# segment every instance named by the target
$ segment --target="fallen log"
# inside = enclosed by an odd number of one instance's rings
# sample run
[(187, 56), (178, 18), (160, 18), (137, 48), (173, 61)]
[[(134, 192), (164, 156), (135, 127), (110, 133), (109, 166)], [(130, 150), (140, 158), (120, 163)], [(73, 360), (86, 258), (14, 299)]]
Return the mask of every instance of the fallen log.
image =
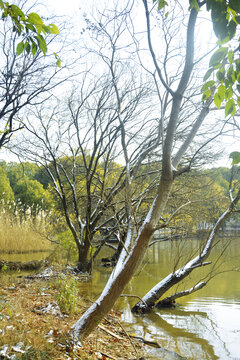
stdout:
[(47, 260), (34, 260), (29, 262), (11, 261), (0, 260), (0, 270), (4, 269), (5, 270), (37, 270), (45, 266), (49, 266), (49, 261)]

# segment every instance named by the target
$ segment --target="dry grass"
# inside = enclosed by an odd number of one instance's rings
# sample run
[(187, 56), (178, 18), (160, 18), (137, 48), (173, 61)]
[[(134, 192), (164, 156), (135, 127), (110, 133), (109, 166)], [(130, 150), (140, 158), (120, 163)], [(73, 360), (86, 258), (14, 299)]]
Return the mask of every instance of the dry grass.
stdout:
[[(119, 321), (120, 314), (112, 312), (82, 346), (74, 350), (71, 344), (71, 340), (69, 336), (69, 329), (88, 305), (87, 305), (79, 295), (80, 302), (77, 314), (69, 316), (58, 313), (56, 314), (46, 313), (42, 310), (50, 304), (56, 304), (56, 295), (57, 289), (49, 282), (37, 280), (32, 281), (25, 281), (16, 286), (6, 287), (0, 291), (0, 298), (4, 299), (6, 305), (2, 312), (3, 318), (0, 322), (0, 350), (8, 344), (8, 355), (17, 355), (16, 359), (32, 360), (57, 359), (55, 360), (70, 359), (90, 359), (94, 360), (99, 359), (139, 359), (142, 352), (142, 345), (137, 342), (133, 345), (133, 340), (130, 340), (122, 331)], [(13, 346), (23, 342), (22, 349), (29, 349), (23, 354), (15, 352)], [(79, 293), (81, 293), (81, 283), (80, 285)]]
[(51, 245), (49, 241), (43, 236), (44, 228), (41, 224), (40, 219), (35, 222), (30, 218), (24, 221), (20, 221), (19, 216), (1, 211), (0, 214), (0, 246), (1, 252), (8, 253), (21, 253), (33, 251), (44, 251), (50, 249)]

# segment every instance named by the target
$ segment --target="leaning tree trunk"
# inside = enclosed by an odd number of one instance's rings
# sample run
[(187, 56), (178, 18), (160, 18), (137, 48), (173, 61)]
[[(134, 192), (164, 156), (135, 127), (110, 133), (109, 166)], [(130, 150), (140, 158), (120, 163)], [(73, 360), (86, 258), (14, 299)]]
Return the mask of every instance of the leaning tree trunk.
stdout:
[[(151, 311), (155, 304), (168, 290), (188, 276), (193, 270), (204, 265), (209, 264), (204, 262), (209, 255), (212, 248), (213, 242), (219, 230), (222, 225), (231, 214), (239, 200), (240, 196), (240, 189), (235, 198), (231, 202), (229, 207), (219, 218), (215, 224), (201, 253), (193, 259), (188, 262), (183, 266), (177, 270), (167, 276), (151, 289), (142, 299), (143, 300), (139, 302), (132, 308), (132, 312), (137, 313), (145, 313)], [(161, 305), (166, 306), (166, 303), (172, 301), (181, 296), (184, 296), (191, 292), (196, 291), (203, 287), (206, 284), (201, 283), (191, 289), (190, 289), (185, 292), (175, 294), (158, 302), (156, 306), (161, 308)]]
[[(169, 194), (171, 190), (173, 180), (171, 176), (171, 179), (161, 179), (159, 186), (158, 194), (147, 216), (145, 221), (140, 230), (139, 234), (131, 251), (126, 256), (124, 260), (122, 254), (127, 252), (123, 248), (123, 251), (114, 270), (113, 271), (101, 295), (75, 324), (72, 329), (72, 335), (75, 342), (79, 340), (82, 341), (92, 332), (103, 318), (109, 312), (136, 271), (143, 258), (156, 225), (164, 209), (168, 199)], [(128, 243), (128, 237), (126, 243)]]

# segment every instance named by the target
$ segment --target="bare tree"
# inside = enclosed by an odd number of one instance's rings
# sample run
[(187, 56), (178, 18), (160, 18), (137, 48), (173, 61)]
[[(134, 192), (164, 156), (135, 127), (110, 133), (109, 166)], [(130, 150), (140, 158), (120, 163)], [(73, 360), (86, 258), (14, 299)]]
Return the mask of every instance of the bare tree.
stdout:
[[(162, 146), (162, 158), (159, 170), (159, 183), (155, 198), (145, 219), (137, 234), (134, 233), (134, 216), (131, 201), (131, 189), (132, 181), (128, 151), (120, 107), (118, 107), (118, 117), (121, 128), (121, 139), (126, 165), (126, 193), (128, 197), (126, 201), (126, 209), (128, 224), (125, 246), (121, 253), (118, 262), (109, 279), (101, 295), (82, 316), (72, 328), (72, 334), (75, 341), (84, 340), (110, 310), (128, 282), (138, 268), (143, 258), (153, 233), (159, 228), (159, 221), (164, 213), (175, 178), (189, 169), (192, 164), (191, 160), (187, 166), (181, 161), (188, 151), (193, 159), (196, 148), (191, 148), (198, 134), (199, 130), (213, 105), (214, 87), (210, 89), (210, 96), (202, 104), (200, 100), (201, 96), (199, 91), (190, 98), (191, 79), (195, 76), (193, 69), (199, 64), (194, 57), (194, 50), (196, 39), (195, 30), (198, 13), (194, 7), (190, 10), (187, 23), (183, 22), (186, 27), (186, 34), (180, 42), (185, 42), (185, 53), (180, 53), (175, 69), (170, 69), (171, 73), (175, 70), (176, 77), (169, 77), (164, 57), (158, 57), (155, 52), (152, 37), (153, 31), (150, 21), (154, 8), (149, 11), (147, 1), (143, 0), (147, 26), (147, 37), (150, 55), (153, 61), (154, 70), (150, 71), (154, 77), (160, 100), (162, 105), (159, 128), (161, 128)], [(239, 199), (240, 191), (232, 200), (229, 207), (222, 215), (217, 222), (202, 253), (174, 274), (172, 283), (172, 274), (169, 275), (169, 283), (173, 284), (175, 279), (183, 277), (189, 273), (194, 266), (200, 266), (210, 250), (213, 238), (224, 220), (231, 214)], [(190, 103), (194, 101), (195, 95), (197, 100), (194, 112), (190, 114), (185, 111), (185, 120), (181, 115), (183, 106), (188, 98)], [(114, 76), (111, 76), (117, 97), (119, 89), (115, 82)], [(184, 136), (180, 137), (179, 132), (180, 128), (184, 129)], [(181, 32), (179, 28), (175, 27), (175, 32)], [(169, 58), (173, 55), (168, 50)], [(174, 35), (173, 41), (179, 39)], [(174, 2), (174, 7), (179, 5)], [(198, 4), (203, 7), (204, 3)], [(111, 63), (108, 64), (111, 70)]]
[[(142, 144), (135, 146), (142, 133), (148, 131), (149, 124), (154, 123), (155, 119), (150, 118), (149, 106), (150, 88), (132, 77), (126, 78), (123, 85), (120, 75), (124, 76), (124, 70), (118, 66), (118, 70), (115, 71), (115, 81), (121, 81), (121, 93), (116, 97), (114, 86), (108, 74), (103, 75), (96, 79), (95, 73), (92, 77), (89, 71), (83, 74), (81, 87), (74, 89), (71, 96), (65, 101), (57, 102), (55, 106), (50, 103), (51, 109), (41, 108), (31, 110), (25, 120), (26, 135), (21, 136), (21, 141), (15, 144), (15, 150), (21, 156), (35, 162), (46, 170), (57, 195), (68, 227), (75, 241), (78, 251), (77, 271), (90, 272), (92, 267), (92, 262), (99, 252), (104, 242), (99, 245), (95, 250), (93, 242), (95, 234), (109, 226), (108, 238), (115, 230), (121, 238), (121, 224), (126, 217), (125, 212), (125, 199), (122, 193), (126, 185), (126, 167), (117, 163), (117, 158), (121, 162), (122, 154), (120, 143), (121, 133), (123, 126), (126, 133), (128, 145), (138, 152), (142, 151)], [(135, 118), (141, 119), (141, 127), (137, 136), (131, 131), (136, 122)], [(131, 160), (131, 165), (135, 172), (140, 164), (135, 152)], [(121, 125), (118, 118), (118, 107), (121, 107)], [(147, 140), (151, 142), (152, 136)]]

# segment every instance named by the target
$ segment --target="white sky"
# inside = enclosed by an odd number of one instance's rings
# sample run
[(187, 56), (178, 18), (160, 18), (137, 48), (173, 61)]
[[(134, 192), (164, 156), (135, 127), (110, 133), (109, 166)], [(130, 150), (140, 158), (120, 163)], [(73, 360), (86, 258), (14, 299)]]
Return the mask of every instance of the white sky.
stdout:
[(52, 15), (53, 14), (57, 16), (65, 16), (63, 15), (71, 16), (75, 15), (79, 10), (81, 6), (82, 1), (78, 0), (43, 0), (42, 2), (45, 6), (48, 13)]
[[(77, 22), (81, 19), (79, 19), (86, 8), (86, 6), (90, 8), (96, 5), (96, 2), (92, 0), (44, 0), (46, 7), (47, 11), (51, 14), (58, 16), (70, 16), (75, 24)], [(238, 139), (235, 139), (228, 136), (223, 142), (223, 146), (226, 150), (226, 154), (230, 153), (231, 151), (235, 151), (239, 150), (240, 151)], [(205, 32), (202, 34), (204, 41), (209, 38), (209, 32), (211, 28), (207, 26), (206, 21), (204, 21), (205, 30), (201, 28), (201, 32)], [(231, 161), (227, 155), (226, 157), (218, 162), (217, 166), (231, 166)], [(100, 1), (104, 4), (104, 0)]]
[[(40, 15), (44, 13), (47, 16), (66, 17), (66, 16), (70, 18), (73, 24), (80, 24), (84, 10), (85, 9), (90, 9), (97, 4), (92, 0), (42, 0), (41, 3), (44, 7), (43, 9), (41, 5), (41, 9), (39, 12)], [(223, 146), (225, 147), (228, 154), (232, 151), (237, 151), (238, 149), (237, 140), (229, 138), (223, 142)], [(17, 159), (12, 159), (8, 152), (1, 150), (0, 159), (3, 158), (7, 160), (11, 160), (15, 161)], [(221, 166), (230, 166), (231, 163), (227, 156), (216, 165)], [(55, 23), (60, 22), (58, 23), (62, 23), (60, 17)], [(101, 3), (104, 4), (104, 0), (102, 0)], [(209, 39), (209, 31), (207, 37)], [(206, 33), (205, 36), (206, 39)]]

